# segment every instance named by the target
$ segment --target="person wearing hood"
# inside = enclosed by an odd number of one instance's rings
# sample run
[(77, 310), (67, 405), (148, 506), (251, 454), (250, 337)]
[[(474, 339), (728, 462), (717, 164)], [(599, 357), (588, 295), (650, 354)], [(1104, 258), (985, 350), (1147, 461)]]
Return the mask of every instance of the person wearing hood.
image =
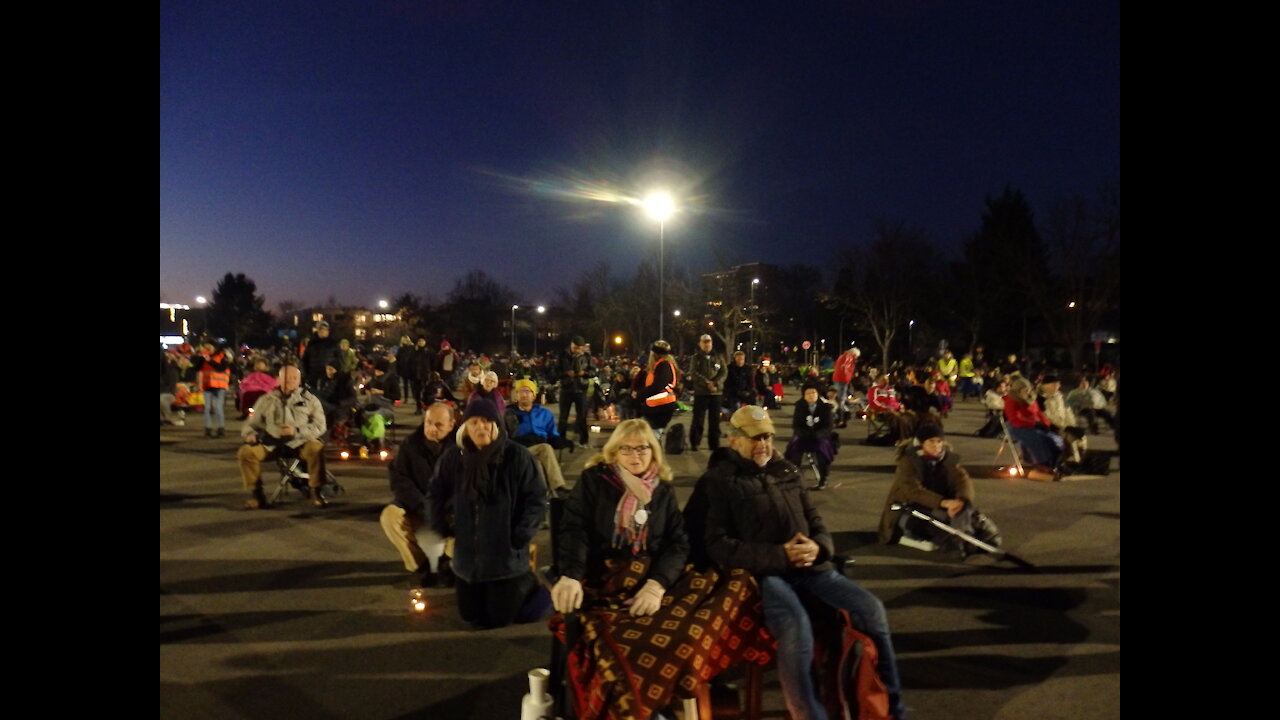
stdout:
[(482, 370), (480, 374), (480, 381), (467, 396), (467, 403), (480, 399), (486, 400), (494, 404), (500, 416), (506, 412), (506, 402), (504, 397), (498, 389), (499, 381), (497, 373), (491, 370)]
[(550, 595), (534, 575), (529, 548), (546, 512), (546, 485), (529, 450), (509, 440), (501, 429), (502, 419), (492, 402), (479, 398), (466, 406), (454, 445), (443, 452), (437, 464), (429, 496), (432, 529), (441, 536), (455, 538), (451, 564), (460, 616), (478, 630), (540, 620), (550, 609)]
[(976, 550), (975, 546), (961, 541), (953, 535), (903, 510), (892, 510), (893, 504), (903, 504), (927, 514), (957, 530), (997, 547), (1001, 541), (998, 531), (991, 521), (974, 507), (974, 489), (970, 476), (960, 462), (960, 458), (946, 442), (941, 426), (927, 422), (918, 428), (913, 442), (905, 442), (898, 446), (895, 476), (883, 507), (877, 539), (884, 544), (901, 544), (925, 550), (941, 548), (959, 550), (963, 557)]
[(884, 602), (834, 568), (834, 542), (805, 487), (798, 469), (773, 448), (774, 426), (765, 408), (745, 405), (730, 417), (727, 445), (713, 453), (684, 510), (687, 531), (691, 540), (691, 559), (697, 564), (705, 559), (722, 569), (744, 568), (757, 579), (763, 599), (764, 625), (777, 640), (777, 663), (779, 680), (788, 709), (793, 717), (827, 718), (813, 678), (814, 626), (809, 614), (815, 608), (846, 609), (854, 626), (873, 640), (878, 652), (876, 669), (889, 695), (889, 710), (895, 720), (906, 717), (901, 684)]

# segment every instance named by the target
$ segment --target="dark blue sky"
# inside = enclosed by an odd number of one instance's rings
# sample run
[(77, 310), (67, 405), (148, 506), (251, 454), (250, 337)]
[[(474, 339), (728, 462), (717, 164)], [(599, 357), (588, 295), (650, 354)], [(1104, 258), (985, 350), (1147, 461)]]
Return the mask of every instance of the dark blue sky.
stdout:
[(1119, 181), (1119, 0), (929, 0), (882, 2), (745, 2), (333, 0), (162, 0), (160, 16), (160, 299), (188, 303), (231, 271), (249, 275), (273, 311), (281, 300), (369, 305), (405, 291), (443, 300), (458, 276), (481, 267), (532, 302), (546, 302), (603, 259), (622, 277), (658, 250), (658, 227), (635, 206), (617, 201), (663, 185), (683, 207), (664, 227), (667, 257), (695, 274), (749, 261), (829, 266), (840, 246), (867, 241), (877, 216), (919, 225), (947, 255), (979, 227), (985, 198), (1011, 186), (1023, 192), (1039, 215), (1072, 193), (1091, 196), (1105, 183)]

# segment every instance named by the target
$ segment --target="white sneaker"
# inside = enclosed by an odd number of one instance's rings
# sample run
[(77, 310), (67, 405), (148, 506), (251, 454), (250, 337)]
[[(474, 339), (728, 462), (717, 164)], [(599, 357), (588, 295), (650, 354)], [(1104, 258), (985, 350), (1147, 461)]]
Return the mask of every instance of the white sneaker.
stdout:
[(929, 552), (937, 550), (937, 546), (932, 542), (924, 540), (915, 540), (904, 535), (899, 539), (898, 544)]
[(185, 426), (185, 422), (182, 418), (178, 418), (174, 420), (173, 419), (172, 424), (175, 426)]

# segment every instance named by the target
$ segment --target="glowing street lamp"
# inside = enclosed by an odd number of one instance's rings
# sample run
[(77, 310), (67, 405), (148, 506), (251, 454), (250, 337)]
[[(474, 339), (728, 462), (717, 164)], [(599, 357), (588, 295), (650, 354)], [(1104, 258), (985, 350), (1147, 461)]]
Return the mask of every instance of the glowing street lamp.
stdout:
[(387, 309), (389, 306), (388, 300), (382, 299), (378, 301), (378, 305), (380, 309)]
[[(536, 346), (538, 333), (537, 332), (537, 318), (536, 315), (533, 319), (533, 346), (532, 355), (535, 359), (537, 356), (537, 348)], [(536, 309), (537, 314), (541, 314), (545, 313), (546, 307), (539, 305)]]
[(663, 307), (664, 279), (664, 259), (665, 221), (675, 213), (675, 204), (670, 195), (664, 192), (653, 192), (645, 198), (643, 204), (649, 216), (659, 222), (660, 232), (660, 258), (658, 271), (659, 277), (659, 339), (663, 339), (665, 314)]
[(755, 337), (754, 332), (754, 327), (756, 316), (756, 309), (754, 297), (756, 288), (760, 282), (760, 278), (753, 278), (750, 288), (751, 306), (751, 321), (749, 325), (750, 331), (750, 351), (748, 354), (748, 362), (754, 362)]

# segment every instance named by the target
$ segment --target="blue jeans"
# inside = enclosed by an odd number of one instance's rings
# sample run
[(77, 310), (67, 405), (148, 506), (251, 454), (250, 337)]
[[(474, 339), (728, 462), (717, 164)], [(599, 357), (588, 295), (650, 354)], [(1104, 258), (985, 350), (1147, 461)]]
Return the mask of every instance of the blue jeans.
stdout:
[(1064, 446), (1064, 442), (1061, 436), (1055, 433), (1043, 431), (1033, 428), (1026, 428), (1010, 427), (1012, 438), (1021, 445), (1026, 456), (1025, 460), (1033, 464), (1041, 465), (1051, 468), (1056, 467)]
[(901, 698), (901, 684), (884, 605), (876, 596), (834, 570), (820, 573), (793, 577), (765, 576), (760, 581), (766, 627), (777, 640), (777, 664), (779, 679), (787, 706), (794, 720), (828, 720), (828, 716), (817, 693), (811, 672), (814, 642), (811, 621), (801, 599), (811, 604), (821, 603), (834, 608), (847, 609), (855, 626), (874, 641), (878, 652), (877, 670), (890, 696), (890, 711), (897, 720), (906, 717)]
[(206, 429), (225, 427), (225, 389), (204, 389), (203, 424)]
[(833, 385), (836, 391), (836, 410), (838, 414), (834, 421), (838, 422), (844, 419), (844, 413), (851, 411), (848, 402), (849, 388), (849, 383), (843, 382), (834, 382)]

